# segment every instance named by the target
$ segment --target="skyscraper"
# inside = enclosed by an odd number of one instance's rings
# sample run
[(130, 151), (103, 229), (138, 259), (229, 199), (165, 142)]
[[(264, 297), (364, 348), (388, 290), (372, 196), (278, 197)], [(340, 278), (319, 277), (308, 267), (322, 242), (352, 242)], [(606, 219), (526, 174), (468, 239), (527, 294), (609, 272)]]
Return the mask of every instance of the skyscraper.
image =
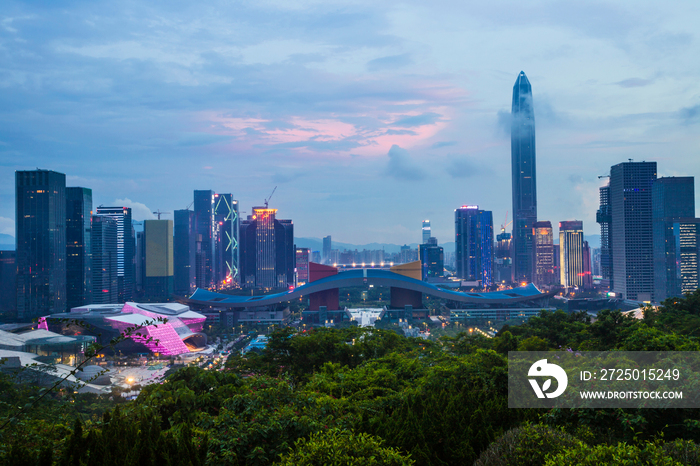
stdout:
[(144, 225), (145, 260), (144, 265), (145, 274), (144, 279), (145, 298), (150, 301), (161, 301), (169, 299), (173, 293), (174, 276), (173, 231), (173, 220), (145, 220)]
[(332, 242), (331, 235), (329, 235), (323, 238), (323, 251), (322, 249), (323, 257), (323, 261), (326, 265), (332, 263), (331, 258)]
[(197, 246), (196, 263), (196, 284), (198, 288), (207, 289), (215, 289), (214, 255), (215, 240), (214, 221), (214, 206), (215, 200), (214, 195), (214, 191), (208, 190), (194, 190), (194, 209), (197, 235), (197, 239), (201, 244)]
[(131, 208), (122, 206), (110, 207), (98, 206), (96, 210), (96, 216), (108, 216), (114, 219), (117, 223), (117, 254), (118, 292), (118, 302), (122, 303), (134, 300), (135, 275), (135, 236), (132, 221), (132, 215)]
[(67, 187), (66, 192), (66, 243), (67, 247), (66, 256), (67, 309), (73, 308), (92, 303), (92, 261), (91, 238), (92, 203), (92, 189), (77, 187)]
[(65, 174), (47, 170), (35, 170), (31, 171), (16, 171), (16, 207), (17, 319), (27, 320), (49, 314), (63, 312), (66, 308), (66, 211)]
[(239, 278), (239, 244), (238, 240), (239, 228), (238, 201), (234, 200), (232, 194), (215, 194), (214, 213), (215, 238), (214, 243), (215, 259), (214, 264), (216, 288), (230, 288), (237, 285)]
[(174, 210), (174, 294), (178, 296), (189, 296), (194, 290), (196, 286), (195, 276), (196, 266), (196, 239), (195, 216), (194, 212), (189, 210)]
[(253, 214), (240, 223), (240, 265), (242, 285), (247, 288), (271, 288), (286, 287), (294, 284), (294, 273), (295, 253), (292, 221), (276, 219), (277, 209), (272, 209), (265, 207), (253, 207)]
[(601, 286), (611, 289), (613, 288), (612, 257), (612, 220), (610, 200), (610, 186), (608, 185), (599, 188), (600, 207), (596, 215), (596, 221), (600, 224), (601, 236), (601, 241), (600, 264), (602, 280), (601, 281)]
[(649, 301), (653, 300), (654, 284), (652, 226), (652, 186), (657, 177), (657, 162), (634, 162), (630, 161), (612, 166), (610, 173), (610, 197), (611, 215), (613, 291), (619, 296), (629, 300)]
[[(559, 223), (560, 276), (560, 282), (563, 286), (572, 288), (576, 287), (583, 288), (584, 282), (584, 262), (583, 253), (584, 239), (582, 221), (564, 221)], [(587, 263), (590, 267), (590, 258)]]
[(309, 281), (309, 268), (310, 250), (307, 248), (296, 248), (296, 254), (295, 261), (297, 276), (297, 285), (299, 286), (305, 284)]
[(557, 278), (554, 274), (555, 270), (553, 234), (552, 226), (550, 221), (540, 221), (534, 223), (534, 233), (533, 238), (534, 242), (535, 266), (534, 282), (536, 286), (551, 286), (557, 282)]
[(17, 285), (16, 287), (17, 279), (16, 251), (0, 251), (0, 312), (5, 313), (16, 314)]
[(463, 206), (455, 210), (455, 240), (456, 276), (469, 281), (481, 281), (482, 287), (487, 287), (493, 285), (493, 220), (491, 211), (479, 210), (478, 206)]
[(533, 225), (537, 220), (536, 163), (535, 138), (535, 124), (531, 84), (522, 70), (516, 80), (513, 90), (511, 140), (512, 184), (513, 210), (513, 252), (512, 257), (513, 269), (513, 279), (515, 283), (532, 281), (534, 255), (532, 235)]
[(698, 252), (700, 228), (700, 219), (695, 219), (694, 190), (694, 177), (665, 177), (656, 179), (652, 187), (652, 215), (654, 270), (654, 301), (661, 302), (668, 298), (681, 296), (698, 288)]
[(113, 216), (105, 215), (100, 216), (96, 215), (92, 217), (91, 236), (92, 266), (92, 304), (114, 304), (119, 302), (118, 285), (118, 222)]
[(424, 220), (422, 223), (422, 244), (428, 244), (429, 241), (431, 237), (431, 229), (430, 220)]
[(430, 237), (427, 243), (419, 245), (419, 255), (422, 269), (421, 274), (422, 281), (429, 281), (430, 278), (436, 278), (443, 277), (444, 273), (444, 251), (442, 247), (438, 246), (437, 238)]

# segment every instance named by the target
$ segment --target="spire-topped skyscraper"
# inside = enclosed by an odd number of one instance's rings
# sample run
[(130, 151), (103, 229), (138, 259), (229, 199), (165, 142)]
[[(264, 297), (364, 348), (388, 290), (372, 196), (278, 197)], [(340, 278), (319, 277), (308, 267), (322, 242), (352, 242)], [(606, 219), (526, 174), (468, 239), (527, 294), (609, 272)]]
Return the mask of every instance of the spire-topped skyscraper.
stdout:
[(511, 140), (512, 170), (513, 222), (513, 234), (512, 238), (513, 250), (512, 256), (513, 266), (513, 283), (532, 282), (534, 260), (532, 235), (534, 224), (537, 220), (536, 166), (535, 147), (535, 127), (532, 92), (530, 82), (522, 70), (515, 83), (513, 90)]

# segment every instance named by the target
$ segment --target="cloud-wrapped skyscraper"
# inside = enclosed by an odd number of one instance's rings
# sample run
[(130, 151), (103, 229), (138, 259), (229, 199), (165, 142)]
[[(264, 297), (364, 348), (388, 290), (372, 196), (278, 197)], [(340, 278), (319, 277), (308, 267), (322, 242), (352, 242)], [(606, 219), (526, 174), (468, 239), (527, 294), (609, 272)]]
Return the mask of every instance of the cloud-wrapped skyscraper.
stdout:
[(511, 140), (513, 215), (513, 233), (512, 242), (513, 246), (512, 261), (513, 281), (517, 283), (522, 282), (532, 282), (534, 265), (533, 242), (533, 227), (537, 219), (535, 127), (532, 92), (530, 82), (522, 70), (515, 83), (513, 90)]

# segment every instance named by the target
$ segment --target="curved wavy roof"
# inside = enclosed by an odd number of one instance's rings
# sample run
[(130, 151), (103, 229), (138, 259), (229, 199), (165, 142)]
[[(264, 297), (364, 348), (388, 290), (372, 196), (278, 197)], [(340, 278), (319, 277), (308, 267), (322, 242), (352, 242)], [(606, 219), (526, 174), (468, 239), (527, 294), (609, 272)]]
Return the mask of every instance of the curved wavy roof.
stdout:
[(286, 292), (257, 296), (228, 295), (201, 289), (196, 289), (189, 300), (197, 303), (229, 307), (252, 307), (272, 305), (292, 300), (317, 292), (338, 288), (362, 286), (366, 284), (403, 288), (423, 293), (440, 298), (459, 302), (479, 304), (506, 304), (532, 300), (551, 296), (553, 293), (542, 293), (533, 284), (508, 290), (491, 292), (463, 292), (447, 290), (428, 283), (385, 270), (369, 269), (355, 269), (346, 271), (314, 281)]

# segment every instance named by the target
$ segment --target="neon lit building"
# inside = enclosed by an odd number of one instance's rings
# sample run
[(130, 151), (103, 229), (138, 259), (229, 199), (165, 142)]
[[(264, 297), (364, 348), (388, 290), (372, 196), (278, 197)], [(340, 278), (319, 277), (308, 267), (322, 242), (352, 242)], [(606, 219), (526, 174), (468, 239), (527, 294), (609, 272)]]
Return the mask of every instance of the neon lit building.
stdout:
[(463, 206), (455, 210), (455, 239), (456, 275), (464, 280), (471, 281), (481, 281), (481, 287), (487, 287), (493, 285), (493, 245), (494, 241), (492, 211), (479, 210), (478, 206)]
[(214, 267), (216, 287), (220, 289), (231, 288), (239, 282), (239, 244), (238, 240), (239, 224), (238, 201), (234, 200), (232, 194), (214, 194), (214, 252), (215, 256)]
[(92, 334), (99, 339), (101, 343), (108, 343), (111, 339), (124, 333), (128, 328), (135, 328), (126, 342), (119, 343), (117, 349), (123, 353), (153, 352), (168, 356), (181, 354), (203, 349), (206, 345), (206, 335), (201, 332), (205, 316), (190, 310), (188, 306), (176, 303), (141, 304), (129, 302), (124, 304), (96, 305), (88, 305), (74, 308), (68, 313), (48, 315), (42, 318), (41, 324), (47, 329), (64, 335), (83, 334)]

